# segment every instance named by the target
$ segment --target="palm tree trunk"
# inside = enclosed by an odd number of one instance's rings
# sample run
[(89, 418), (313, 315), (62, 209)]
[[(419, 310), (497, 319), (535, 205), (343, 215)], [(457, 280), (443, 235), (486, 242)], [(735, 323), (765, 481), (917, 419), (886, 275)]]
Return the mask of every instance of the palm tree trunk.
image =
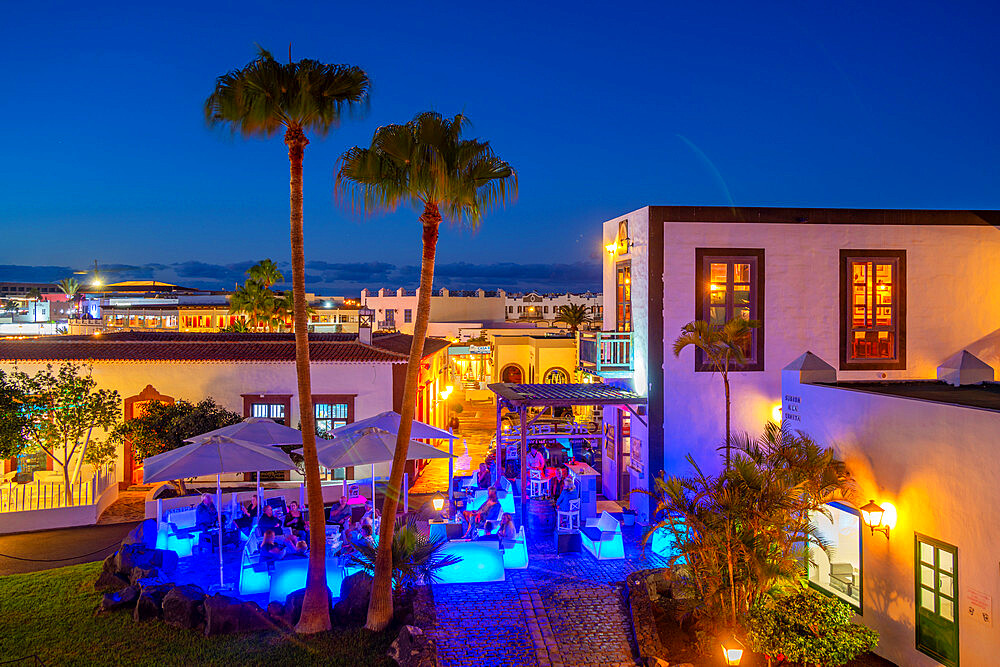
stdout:
[(401, 420), (388, 484), (382, 509), (382, 516), (371, 596), (366, 626), (369, 630), (382, 631), (392, 619), (393, 607), (391, 580), (393, 572), (391, 547), (393, 538), (395, 520), (415, 408), (416, 393), (426, 333), (428, 326), (437, 238), (441, 217), (436, 203), (428, 202), (420, 219), (423, 226), (422, 241), (423, 249), (417, 309), (402, 399)]
[(723, 371), (722, 376), (724, 384), (725, 394), (725, 466), (728, 471), (730, 464), (730, 460), (731, 428), (730, 424), (731, 420), (731, 411), (730, 386), (727, 373)]
[(288, 127), (285, 137), (290, 163), (290, 234), (293, 283), (293, 296), (294, 328), (299, 415), (301, 420), (307, 504), (309, 508), (309, 527), (313, 545), (310, 550), (305, 592), (301, 615), (295, 631), (301, 634), (313, 634), (331, 629), (327, 591), (325, 560), (326, 551), (323, 543), (325, 532), (324, 508), (316, 446), (314, 413), (312, 401), (304, 276), (304, 254), (302, 170), (304, 148), (309, 143), (300, 127)]

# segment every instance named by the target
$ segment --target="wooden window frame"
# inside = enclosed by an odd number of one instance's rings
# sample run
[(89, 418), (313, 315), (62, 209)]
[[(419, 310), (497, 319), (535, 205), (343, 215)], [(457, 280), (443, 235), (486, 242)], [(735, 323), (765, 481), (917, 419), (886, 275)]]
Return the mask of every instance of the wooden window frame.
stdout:
[[(906, 322), (907, 318), (906, 295), (906, 250), (868, 249), (840, 249), (840, 346), (840, 370), (848, 371), (867, 370), (906, 370)], [(893, 279), (894, 293), (893, 297), (896, 335), (896, 359), (891, 360), (883, 359), (857, 360), (849, 358), (849, 344), (848, 339), (852, 332), (851, 324), (851, 274), (849, 267), (850, 261), (867, 260), (877, 260), (886, 258), (897, 259), (897, 271)]]
[(291, 394), (277, 394), (255, 393), (253, 394), (241, 394), (243, 401), (243, 412), (244, 418), (251, 417), (253, 404), (279, 404), (284, 406), (285, 414), (285, 421), (287, 426), (291, 426)]
[(312, 394), (314, 410), (314, 416), (313, 414), (314, 426), (317, 419), (315, 416), (315, 406), (320, 403), (327, 404), (347, 404), (347, 416), (346, 423), (350, 424), (355, 421), (355, 404), (356, 394)]
[(858, 595), (858, 601), (849, 600), (833, 591), (811, 580), (809, 575), (810, 567), (809, 548), (813, 548), (811, 544), (807, 547), (805, 557), (806, 580), (809, 588), (836, 599), (851, 607), (859, 616), (863, 616), (864, 588), (864, 556), (863, 533), (864, 526), (860, 510), (842, 502), (831, 501), (824, 503), (841, 511), (854, 515), (858, 518), (859, 531), (858, 538), (858, 569), (859, 573), (857, 585)]
[[(763, 248), (695, 248), (695, 320), (709, 321), (708, 300), (709, 291), (707, 287), (709, 277), (706, 270), (706, 263), (712, 259), (729, 262), (742, 259), (751, 259), (751, 319), (759, 321), (761, 326), (752, 330), (753, 360), (746, 364), (731, 366), (730, 372), (761, 372), (765, 370), (765, 252)], [(695, 372), (715, 372), (714, 366), (705, 360), (701, 350), (695, 349)]]
[[(621, 332), (630, 332), (634, 330), (634, 323), (632, 303), (632, 264), (631, 260), (626, 260), (615, 263), (615, 300), (616, 308), (615, 315), (616, 319), (615, 323), (616, 331)], [(629, 281), (628, 286), (628, 292), (629, 296), (627, 300), (619, 300), (619, 277), (621, 272), (627, 268)], [(625, 326), (626, 321), (628, 326)]]

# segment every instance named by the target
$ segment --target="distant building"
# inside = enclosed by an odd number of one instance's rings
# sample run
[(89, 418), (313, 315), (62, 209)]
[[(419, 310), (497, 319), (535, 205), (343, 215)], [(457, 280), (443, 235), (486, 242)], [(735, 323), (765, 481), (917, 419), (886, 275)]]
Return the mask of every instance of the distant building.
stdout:
[(505, 319), (551, 323), (555, 320), (561, 307), (569, 305), (581, 305), (586, 308), (588, 314), (598, 327), (603, 315), (603, 296), (599, 293), (595, 294), (590, 292), (578, 293), (541, 294), (535, 291), (524, 294), (507, 294), (505, 302)]
[(27, 296), (33, 290), (37, 290), (41, 295), (52, 294), (61, 294), (62, 292), (58, 286), (52, 283), (12, 282), (0, 282), (0, 298), (23, 297)]
[[(433, 326), (428, 333), (450, 337), (455, 336), (462, 324), (493, 322), (500, 322), (504, 320), (506, 294), (503, 290), (485, 291), (481, 289), (473, 291), (458, 291), (441, 288), (432, 295), (430, 307), (430, 322)], [(417, 290), (399, 289), (392, 291), (383, 288), (375, 292), (365, 289), (361, 293), (361, 304), (375, 311), (375, 318), (378, 330), (392, 330), (412, 334), (417, 307)]]

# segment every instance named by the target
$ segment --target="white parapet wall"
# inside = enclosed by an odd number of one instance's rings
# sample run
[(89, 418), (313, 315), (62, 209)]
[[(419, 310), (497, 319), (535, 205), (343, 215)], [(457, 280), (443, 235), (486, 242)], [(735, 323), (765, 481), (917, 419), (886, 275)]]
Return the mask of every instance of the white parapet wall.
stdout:
[(0, 515), (0, 535), (6, 534), (90, 525), (96, 524), (102, 512), (118, 498), (118, 484), (108, 484), (92, 504), (63, 507), (5, 512)]

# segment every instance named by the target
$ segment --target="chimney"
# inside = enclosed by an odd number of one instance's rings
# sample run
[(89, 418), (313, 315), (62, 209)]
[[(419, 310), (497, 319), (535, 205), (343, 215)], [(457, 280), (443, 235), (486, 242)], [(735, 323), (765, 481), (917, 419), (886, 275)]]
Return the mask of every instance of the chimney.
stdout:
[(375, 312), (372, 308), (363, 307), (358, 310), (359, 321), (358, 340), (362, 343), (368, 345), (372, 345), (372, 339), (373, 323)]

